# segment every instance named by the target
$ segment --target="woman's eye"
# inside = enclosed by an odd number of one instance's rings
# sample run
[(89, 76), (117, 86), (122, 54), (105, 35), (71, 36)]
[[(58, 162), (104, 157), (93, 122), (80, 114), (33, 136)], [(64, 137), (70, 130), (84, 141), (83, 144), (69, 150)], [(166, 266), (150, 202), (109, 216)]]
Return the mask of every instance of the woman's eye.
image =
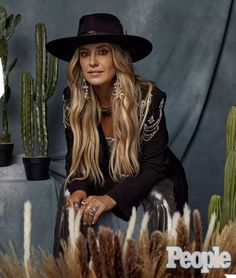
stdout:
[(89, 54), (85, 51), (81, 51), (80, 54), (81, 57), (85, 57)]
[(99, 51), (99, 55), (105, 55), (109, 52), (108, 51), (107, 49), (103, 49)]

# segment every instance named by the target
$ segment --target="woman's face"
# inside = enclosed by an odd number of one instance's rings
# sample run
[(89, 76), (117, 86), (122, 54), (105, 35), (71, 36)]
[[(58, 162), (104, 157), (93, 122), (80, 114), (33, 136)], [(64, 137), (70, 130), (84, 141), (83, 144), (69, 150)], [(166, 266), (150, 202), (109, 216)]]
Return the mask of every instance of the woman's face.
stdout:
[(112, 55), (111, 48), (108, 43), (97, 43), (93, 44), (87, 44), (80, 47), (79, 52), (79, 57), (80, 65), (82, 70), (83, 76), (91, 85), (95, 86), (102, 86), (106, 85), (109, 86), (114, 83), (115, 70)]

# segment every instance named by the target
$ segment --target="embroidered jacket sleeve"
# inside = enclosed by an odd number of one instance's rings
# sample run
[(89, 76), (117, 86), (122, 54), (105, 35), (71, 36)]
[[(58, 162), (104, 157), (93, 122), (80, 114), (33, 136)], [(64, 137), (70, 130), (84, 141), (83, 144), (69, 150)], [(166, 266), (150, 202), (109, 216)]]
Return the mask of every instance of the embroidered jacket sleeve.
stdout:
[(141, 168), (139, 175), (135, 177), (128, 177), (120, 182), (111, 190), (107, 194), (115, 200), (117, 204), (113, 211), (116, 215), (126, 220), (129, 219), (133, 206), (138, 206), (140, 202), (150, 191), (157, 182), (164, 178), (169, 162), (167, 153), (168, 135), (165, 119), (164, 110), (164, 106), (166, 98), (166, 94), (158, 89), (157, 88), (152, 92), (152, 96), (150, 102), (150, 108), (141, 132), (141, 156), (140, 160)]

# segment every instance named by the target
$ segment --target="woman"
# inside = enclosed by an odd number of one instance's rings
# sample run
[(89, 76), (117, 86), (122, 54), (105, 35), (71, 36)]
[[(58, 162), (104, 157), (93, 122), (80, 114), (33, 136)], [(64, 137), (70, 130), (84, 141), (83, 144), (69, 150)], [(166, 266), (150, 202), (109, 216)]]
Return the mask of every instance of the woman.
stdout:
[[(80, 19), (78, 35), (74, 37), (58, 39), (47, 44), (48, 51), (61, 59), (69, 62), (67, 74), (69, 86), (64, 92), (66, 103), (66, 135), (68, 150), (66, 161), (67, 176), (60, 204), (60, 208), (64, 206), (64, 194), (67, 188), (70, 194), (65, 206), (72, 206), (76, 211), (81, 210), (83, 226), (100, 224), (120, 228), (129, 218), (133, 206), (138, 207), (141, 216), (142, 212), (141, 201), (146, 211), (151, 212), (151, 228), (167, 228), (167, 214), (171, 214), (177, 210), (181, 211), (187, 199), (187, 186), (184, 171), (181, 164), (168, 147), (168, 134), (163, 110), (166, 98), (166, 94), (156, 87), (153, 83), (135, 75), (132, 63), (140, 60), (147, 56), (152, 50), (152, 44), (147, 40), (141, 37), (124, 34), (122, 24), (113, 14), (87, 14)], [(56, 231), (56, 243), (63, 235), (62, 217), (59, 209), (58, 223)]]

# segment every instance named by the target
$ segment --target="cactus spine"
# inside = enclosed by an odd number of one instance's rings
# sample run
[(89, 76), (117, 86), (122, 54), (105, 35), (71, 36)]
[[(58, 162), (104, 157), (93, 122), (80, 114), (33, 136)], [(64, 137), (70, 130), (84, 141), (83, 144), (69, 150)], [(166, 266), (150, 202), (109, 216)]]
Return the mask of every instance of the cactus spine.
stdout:
[(16, 59), (11, 63), (8, 66), (8, 40), (11, 38), (15, 31), (16, 26), (17, 26), (21, 19), (21, 15), (18, 14), (14, 19), (14, 15), (7, 16), (7, 14), (6, 10), (2, 7), (0, 7), (0, 57), (2, 62), (4, 78), (4, 95), (1, 97), (0, 102), (1, 109), (2, 125), (2, 133), (0, 137), (0, 143), (9, 143), (10, 141), (10, 134), (8, 130), (8, 123), (7, 104), (10, 98), (10, 89), (8, 85), (8, 80), (9, 74), (14, 67), (17, 61), (17, 59)]
[[(34, 130), (36, 130), (36, 134), (35, 138), (37, 141), (39, 156), (47, 156), (48, 152), (48, 139), (47, 116), (47, 100), (53, 95), (57, 81), (58, 71), (58, 59), (52, 56), (50, 57), (49, 66), (49, 73), (47, 78), (47, 53), (45, 48), (47, 39), (46, 36), (46, 29), (43, 23), (38, 23), (35, 28), (36, 57), (36, 78), (34, 83), (30, 73), (24, 73), (22, 79), (22, 110), (21, 115), (22, 121), (22, 137), (26, 156), (35, 156), (34, 132), (28, 131), (29, 127)], [(28, 111), (26, 105), (29, 98), (31, 112)], [(30, 123), (30, 125), (26, 123)]]
[(231, 220), (236, 220), (236, 107), (234, 104), (230, 109), (227, 120), (226, 133), (226, 162), (224, 172), (224, 195), (222, 205), (221, 204), (221, 197), (216, 195), (212, 196), (209, 205), (208, 210), (208, 214), (209, 220), (212, 213), (215, 212), (220, 222), (221, 229)]

